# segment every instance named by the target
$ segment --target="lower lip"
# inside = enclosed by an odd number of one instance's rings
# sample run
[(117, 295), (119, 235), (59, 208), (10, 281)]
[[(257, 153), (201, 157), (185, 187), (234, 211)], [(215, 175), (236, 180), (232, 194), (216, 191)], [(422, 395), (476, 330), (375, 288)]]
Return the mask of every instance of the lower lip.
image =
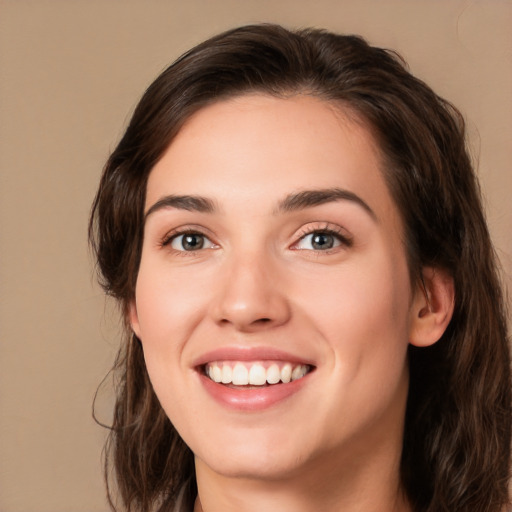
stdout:
[(239, 388), (233, 388), (213, 381), (204, 375), (200, 374), (201, 382), (208, 393), (218, 402), (223, 405), (233, 409), (248, 411), (258, 411), (266, 409), (290, 397), (299, 391), (303, 386), (309, 374), (301, 378), (286, 384), (282, 383), (263, 387)]

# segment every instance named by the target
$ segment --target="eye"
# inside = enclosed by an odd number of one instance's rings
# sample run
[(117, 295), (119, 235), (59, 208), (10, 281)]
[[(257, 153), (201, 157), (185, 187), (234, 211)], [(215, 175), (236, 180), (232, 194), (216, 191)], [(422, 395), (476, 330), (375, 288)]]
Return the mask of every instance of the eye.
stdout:
[(215, 244), (209, 240), (206, 236), (200, 233), (192, 232), (175, 235), (167, 242), (171, 248), (177, 251), (197, 251), (203, 249), (207, 249), (215, 247)]
[(317, 230), (303, 235), (295, 245), (294, 248), (301, 250), (326, 251), (342, 246), (351, 246), (351, 241), (344, 236), (330, 230)]

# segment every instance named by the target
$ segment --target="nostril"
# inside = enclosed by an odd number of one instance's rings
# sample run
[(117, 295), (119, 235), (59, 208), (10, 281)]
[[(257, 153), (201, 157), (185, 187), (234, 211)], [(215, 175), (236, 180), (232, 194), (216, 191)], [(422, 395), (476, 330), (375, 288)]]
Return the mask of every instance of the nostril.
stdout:
[(232, 321), (228, 318), (223, 318), (218, 322), (222, 325), (232, 324), (243, 330), (244, 329), (248, 329), (250, 330), (256, 328), (256, 329), (260, 327), (263, 328), (272, 324), (272, 319), (267, 317), (259, 318), (249, 322), (245, 323), (237, 323), (236, 321)]

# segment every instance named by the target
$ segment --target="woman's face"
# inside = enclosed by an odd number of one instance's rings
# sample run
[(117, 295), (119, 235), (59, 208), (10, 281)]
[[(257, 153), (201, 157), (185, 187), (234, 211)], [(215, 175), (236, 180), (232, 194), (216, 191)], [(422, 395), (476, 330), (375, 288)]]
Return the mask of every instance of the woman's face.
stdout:
[(196, 466), (217, 474), (276, 479), (297, 475), (325, 463), (334, 469), (399, 457), (408, 380), (406, 353), (412, 321), (412, 296), (400, 217), (384, 182), (377, 146), (364, 125), (347, 118), (339, 107), (305, 95), (282, 100), (262, 95), (250, 95), (219, 102), (203, 109), (190, 118), (150, 174), (147, 188), (145, 233), (135, 301), (131, 308), (131, 325), (142, 342), (149, 376), (163, 408), (196, 457)]

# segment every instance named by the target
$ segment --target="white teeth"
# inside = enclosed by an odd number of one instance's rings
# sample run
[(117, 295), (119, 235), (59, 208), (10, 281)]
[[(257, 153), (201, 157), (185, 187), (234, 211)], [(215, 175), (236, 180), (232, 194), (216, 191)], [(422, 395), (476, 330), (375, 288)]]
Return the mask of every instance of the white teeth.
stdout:
[(249, 385), (249, 373), (247, 369), (243, 364), (237, 363), (233, 369), (232, 376), (232, 383), (235, 385)]
[(212, 365), (214, 366), (210, 367), (211, 371), (210, 378), (214, 381), (218, 383), (222, 382), (222, 370), (216, 365)]
[(232, 370), (230, 366), (228, 365), (223, 365), (222, 369), (221, 382), (224, 384), (228, 384), (232, 382)]
[(292, 372), (291, 377), (292, 381), (297, 380), (305, 376), (307, 369), (304, 365), (300, 365), (296, 367), (295, 367)]
[(308, 365), (293, 365), (290, 363), (286, 363), (280, 368), (280, 364), (272, 363), (267, 369), (261, 362), (249, 363), (235, 362), (237, 363), (223, 362), (206, 364), (205, 372), (208, 377), (216, 383), (231, 384), (238, 386), (245, 386), (249, 385), (258, 386), (262, 386), (266, 384), (272, 385), (280, 383), (287, 383), (304, 377), (309, 371)]
[(263, 385), (266, 383), (267, 379), (265, 368), (260, 364), (255, 364), (251, 366), (249, 373), (249, 384), (254, 385)]
[(278, 383), (281, 379), (281, 373), (279, 368), (277, 364), (273, 364), (269, 368), (268, 367), (266, 380), (268, 384), (274, 384)]
[(283, 383), (288, 383), (291, 381), (292, 369), (292, 365), (288, 363), (282, 368), (281, 373), (281, 379)]

